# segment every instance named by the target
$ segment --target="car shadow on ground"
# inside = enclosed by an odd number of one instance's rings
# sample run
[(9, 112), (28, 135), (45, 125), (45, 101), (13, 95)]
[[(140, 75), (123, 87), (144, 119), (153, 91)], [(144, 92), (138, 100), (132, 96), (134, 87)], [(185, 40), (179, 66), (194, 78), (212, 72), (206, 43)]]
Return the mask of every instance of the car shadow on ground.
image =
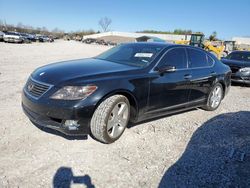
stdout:
[(184, 111), (172, 113), (167, 115), (162, 115), (158, 117), (152, 118), (150, 118), (146, 120), (140, 121), (135, 123), (129, 122), (129, 123), (127, 127), (128, 128), (132, 128), (138, 125), (146, 123), (153, 121), (154, 121), (165, 118), (176, 115), (189, 112), (191, 111), (195, 111), (200, 109), (198, 108), (192, 108), (194, 109), (189, 109)]
[[(76, 136), (72, 136), (66, 135), (56, 130), (45, 127), (43, 127), (39, 125), (32, 121), (30, 122), (42, 131), (46, 132), (47, 133), (62, 137), (68, 140), (86, 140), (88, 139), (88, 135)], [(193, 108), (195, 109), (190, 109), (183, 112), (172, 113), (172, 114), (160, 116), (155, 118), (153, 118), (146, 120), (135, 123), (129, 123), (127, 127), (128, 128), (132, 128), (140, 124), (141, 124), (157, 120), (163, 118), (164, 118), (175, 115), (191, 111), (198, 110), (198, 108)], [(96, 140), (93, 136), (92, 138), (95, 140)]]
[(195, 131), (180, 159), (167, 170), (163, 176), (159, 184), (159, 188), (178, 187), (250, 187), (250, 111), (240, 111), (235, 113), (227, 113), (216, 116), (205, 123)]
[(250, 85), (249, 84), (239, 83), (232, 82), (231, 85), (231, 86), (235, 87), (233, 86), (238, 87), (242, 87), (240, 88), (246, 87), (244, 88), (250, 87)]
[(89, 175), (79, 176), (74, 176), (74, 175), (71, 168), (67, 167), (60, 167), (55, 174), (53, 178), (53, 188), (67, 188), (74, 187), (74, 185), (84, 185), (88, 188), (95, 188), (91, 181), (91, 177)]

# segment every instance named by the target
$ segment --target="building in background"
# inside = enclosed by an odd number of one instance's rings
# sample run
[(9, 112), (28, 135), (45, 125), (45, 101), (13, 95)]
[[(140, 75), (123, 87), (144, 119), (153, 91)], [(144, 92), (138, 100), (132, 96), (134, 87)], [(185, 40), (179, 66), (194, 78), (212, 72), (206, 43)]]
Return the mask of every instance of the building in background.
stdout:
[[(144, 33), (121, 32), (113, 31), (111, 32), (107, 32), (89, 35), (84, 36), (83, 39), (83, 40), (88, 38), (101, 39), (109, 39), (109, 41), (116, 42), (116, 43), (131, 42), (137, 41), (138, 38), (142, 40), (155, 40), (168, 42), (172, 42), (178, 40), (190, 40), (191, 35), (184, 35), (166, 34), (162, 34)], [(148, 37), (148, 39), (145, 38)]]
[(240, 45), (241, 44), (250, 45), (250, 37), (233, 37), (232, 40), (235, 41), (236, 41), (236, 43)]

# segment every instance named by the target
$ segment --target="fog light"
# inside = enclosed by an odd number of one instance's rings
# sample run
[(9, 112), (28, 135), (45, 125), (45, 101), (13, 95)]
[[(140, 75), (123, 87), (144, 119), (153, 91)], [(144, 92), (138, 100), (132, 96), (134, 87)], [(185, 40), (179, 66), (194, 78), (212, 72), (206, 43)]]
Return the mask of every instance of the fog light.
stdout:
[(80, 125), (79, 123), (78, 125), (78, 120), (66, 120), (64, 124), (66, 128), (68, 128), (70, 130), (77, 130)]

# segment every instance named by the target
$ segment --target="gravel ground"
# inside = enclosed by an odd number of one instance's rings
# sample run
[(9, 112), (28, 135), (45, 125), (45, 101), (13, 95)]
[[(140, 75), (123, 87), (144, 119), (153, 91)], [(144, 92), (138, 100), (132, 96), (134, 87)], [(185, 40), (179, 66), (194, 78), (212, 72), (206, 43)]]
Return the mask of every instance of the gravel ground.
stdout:
[(250, 187), (250, 87), (233, 86), (219, 108), (213, 112), (209, 112), (198, 109), (175, 115), (139, 124), (128, 129), (118, 141), (110, 145), (101, 144), (89, 137), (71, 140), (60, 136), (43, 132), (32, 124), (23, 113), (20, 105), (22, 88), (29, 75), (36, 67), (57, 61), (89, 57), (97, 54), (107, 49), (107, 47), (91, 45), (68, 41), (57, 41), (53, 43), (15, 44), (0, 43), (0, 86), (1, 90), (0, 99), (0, 187), (70, 187), (121, 187)]

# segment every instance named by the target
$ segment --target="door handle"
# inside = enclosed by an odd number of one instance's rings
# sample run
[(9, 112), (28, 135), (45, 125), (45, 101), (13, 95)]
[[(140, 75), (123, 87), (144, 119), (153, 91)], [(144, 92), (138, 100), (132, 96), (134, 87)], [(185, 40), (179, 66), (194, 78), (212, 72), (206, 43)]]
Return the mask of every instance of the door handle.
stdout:
[(191, 79), (192, 77), (192, 75), (191, 74), (188, 74), (184, 75), (184, 78), (187, 79)]

